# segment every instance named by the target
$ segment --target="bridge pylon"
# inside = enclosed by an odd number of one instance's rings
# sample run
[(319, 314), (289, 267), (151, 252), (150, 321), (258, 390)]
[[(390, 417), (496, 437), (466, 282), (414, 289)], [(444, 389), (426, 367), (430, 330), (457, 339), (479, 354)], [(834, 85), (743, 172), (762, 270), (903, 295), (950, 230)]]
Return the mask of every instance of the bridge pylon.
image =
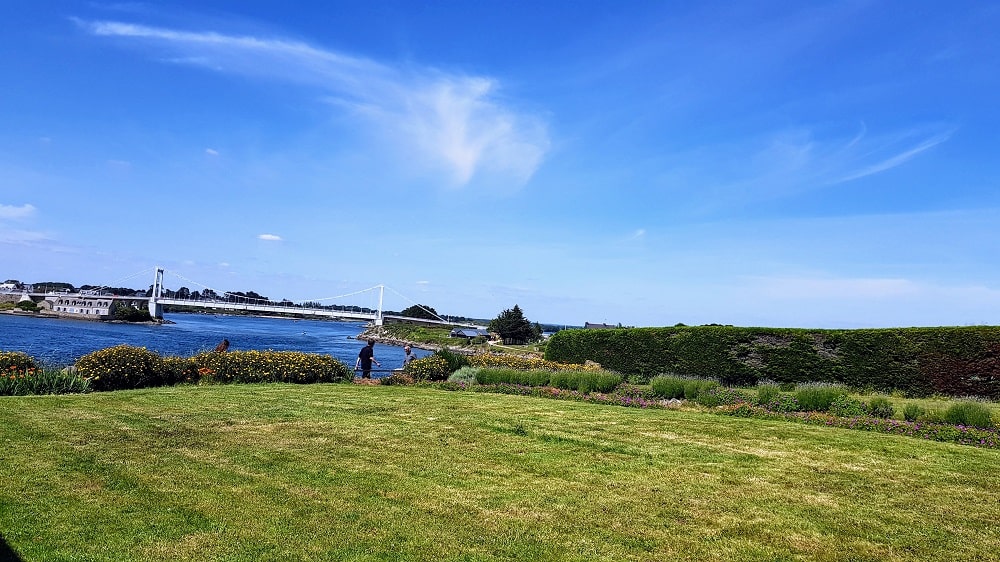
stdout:
[(148, 308), (151, 317), (162, 320), (163, 318), (163, 306), (159, 303), (159, 299), (162, 295), (163, 279), (164, 269), (157, 266), (155, 268), (154, 281), (150, 298), (149, 297)]

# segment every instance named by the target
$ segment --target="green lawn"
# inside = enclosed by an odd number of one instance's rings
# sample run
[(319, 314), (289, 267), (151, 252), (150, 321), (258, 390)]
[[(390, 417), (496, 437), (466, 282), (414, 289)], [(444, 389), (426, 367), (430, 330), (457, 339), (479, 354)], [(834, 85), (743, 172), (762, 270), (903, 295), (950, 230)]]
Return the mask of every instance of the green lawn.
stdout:
[(279, 384), (184, 387), (57, 397), (0, 397), (0, 530), (6, 543), (25, 560), (1000, 560), (1000, 451), (871, 433), (684, 411), (646, 410), (513, 396), (399, 387)]

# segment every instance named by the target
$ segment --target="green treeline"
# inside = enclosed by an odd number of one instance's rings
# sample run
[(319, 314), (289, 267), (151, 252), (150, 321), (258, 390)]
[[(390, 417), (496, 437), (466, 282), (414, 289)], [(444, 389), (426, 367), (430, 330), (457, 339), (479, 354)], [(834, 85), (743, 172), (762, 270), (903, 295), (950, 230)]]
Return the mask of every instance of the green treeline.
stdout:
[(563, 330), (550, 337), (544, 358), (552, 361), (580, 363), (590, 360), (601, 364), (604, 368), (625, 374), (634, 382), (646, 382), (657, 374), (672, 374), (716, 378), (726, 385), (752, 385), (761, 379), (782, 383), (819, 382), (843, 383), (856, 388), (883, 391), (901, 390), (916, 396), (935, 394), (1000, 398), (1000, 326), (839, 330), (819, 330), (702, 326), (593, 330)]

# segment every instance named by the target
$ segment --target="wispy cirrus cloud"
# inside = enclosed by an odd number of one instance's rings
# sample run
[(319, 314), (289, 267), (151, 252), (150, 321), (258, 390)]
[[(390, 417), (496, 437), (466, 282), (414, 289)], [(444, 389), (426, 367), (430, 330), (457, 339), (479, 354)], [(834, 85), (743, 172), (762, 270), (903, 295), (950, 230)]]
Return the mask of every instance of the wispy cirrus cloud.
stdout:
[(271, 234), (261, 234), (256, 237), (260, 240), (267, 241), (283, 241), (283, 238), (277, 235)]
[(670, 156), (672, 170), (663, 176), (666, 183), (694, 188), (702, 207), (714, 208), (760, 200), (777, 199), (815, 190), (825, 189), (899, 168), (928, 153), (935, 147), (949, 141), (955, 130), (941, 125), (928, 125), (901, 131), (886, 131), (873, 135), (862, 122), (859, 132), (829, 131), (807, 127), (766, 132), (754, 137), (722, 145), (701, 146)]
[(161, 61), (199, 66), (219, 72), (248, 75), (267, 80), (279, 80), (322, 88), (333, 105), (350, 111), (368, 123), (374, 133), (402, 143), (404, 149), (418, 153), (433, 168), (445, 172), (451, 184), (462, 187), (478, 177), (498, 177), (522, 186), (534, 174), (550, 147), (546, 124), (539, 116), (513, 107), (499, 96), (500, 84), (496, 79), (445, 72), (426, 67), (396, 66), (313, 46), (301, 41), (160, 28), (124, 22), (75, 20), (83, 29), (96, 36), (117, 38), (157, 49)]

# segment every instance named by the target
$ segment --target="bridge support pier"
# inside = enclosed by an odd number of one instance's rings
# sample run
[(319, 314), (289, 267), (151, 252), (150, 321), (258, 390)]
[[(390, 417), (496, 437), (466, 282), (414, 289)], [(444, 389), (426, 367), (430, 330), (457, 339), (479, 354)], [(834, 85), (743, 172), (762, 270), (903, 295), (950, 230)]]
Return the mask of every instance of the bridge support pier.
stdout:
[(163, 306), (158, 301), (162, 293), (163, 274), (164, 270), (159, 267), (155, 267), (154, 281), (152, 291), (148, 304), (148, 309), (152, 318), (162, 320), (163, 318)]

